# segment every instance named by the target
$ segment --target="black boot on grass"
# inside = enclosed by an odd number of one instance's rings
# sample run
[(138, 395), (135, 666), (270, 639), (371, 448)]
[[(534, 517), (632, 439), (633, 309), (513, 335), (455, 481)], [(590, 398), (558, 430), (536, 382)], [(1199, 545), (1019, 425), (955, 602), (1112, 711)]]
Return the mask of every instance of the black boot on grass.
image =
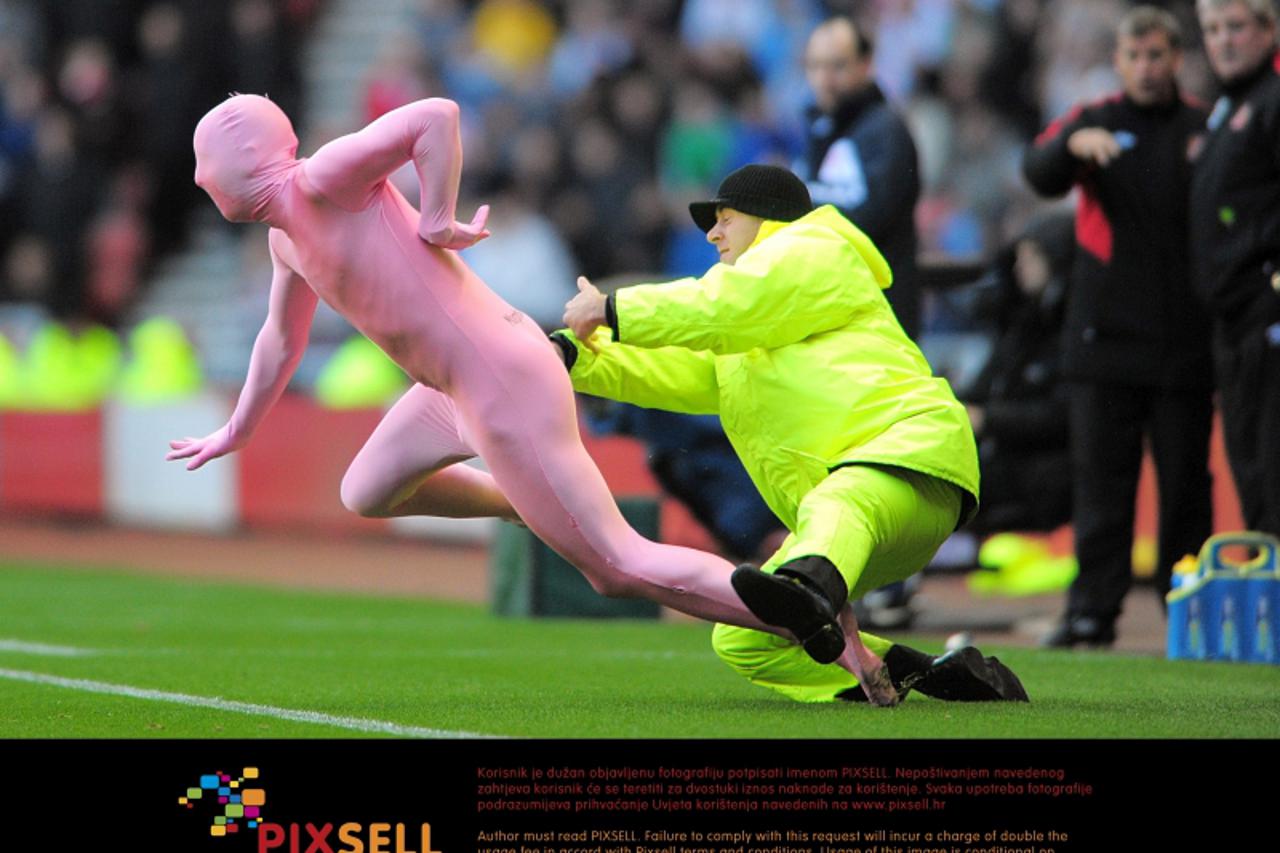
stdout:
[[(950, 701), (1012, 701), (1029, 702), (1029, 697), (1017, 676), (995, 657), (984, 657), (978, 649), (968, 646), (935, 658), (927, 653), (895, 643), (883, 657), (892, 684), (903, 699), (912, 688), (933, 698)], [(848, 701), (867, 701), (861, 687), (854, 687), (838, 693), (836, 697)]]

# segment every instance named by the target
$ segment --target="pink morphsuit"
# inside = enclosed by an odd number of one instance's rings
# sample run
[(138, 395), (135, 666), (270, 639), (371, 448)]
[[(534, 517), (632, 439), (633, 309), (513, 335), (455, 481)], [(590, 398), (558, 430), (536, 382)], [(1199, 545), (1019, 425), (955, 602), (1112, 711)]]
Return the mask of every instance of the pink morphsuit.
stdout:
[[(454, 252), (486, 236), (483, 207), (470, 225), (453, 220), (461, 167), (458, 109), (452, 101), (428, 98), (388, 113), (362, 130), (327, 143), (310, 159), (296, 160), (297, 141), (287, 116), (266, 98), (238, 94), (209, 112), (195, 129), (196, 178), (228, 220), (267, 222), (273, 269), (268, 316), (254, 346), (245, 386), (228, 424), (208, 437), (173, 442), (169, 459), (190, 458), (189, 469), (243, 446), (283, 390), (302, 355), (318, 298), (322, 298), (388, 354), (416, 383), (391, 409), (353, 461), (340, 488), (345, 506), (364, 515), (514, 516), (584, 573), (597, 591), (615, 596), (640, 596), (705, 619), (770, 631), (746, 609), (728, 583), (733, 565), (709, 553), (650, 542), (628, 526), (579, 437), (572, 387), (557, 350), (536, 325), (489, 290)], [(386, 178), (407, 161), (413, 161), (421, 183), (421, 215)], [(488, 473), (458, 463), (475, 455), (484, 460)]]

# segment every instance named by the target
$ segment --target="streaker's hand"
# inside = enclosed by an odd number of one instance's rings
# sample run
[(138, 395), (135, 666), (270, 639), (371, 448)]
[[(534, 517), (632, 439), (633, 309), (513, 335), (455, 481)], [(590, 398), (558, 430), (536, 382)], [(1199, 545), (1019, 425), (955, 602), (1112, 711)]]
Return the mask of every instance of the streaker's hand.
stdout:
[(1097, 127), (1079, 129), (1071, 134), (1067, 141), (1067, 147), (1071, 154), (1082, 161), (1095, 164), (1100, 167), (1105, 167), (1120, 156), (1123, 150), (1118, 140), (1108, 129)]
[(576, 338), (593, 351), (596, 349), (590, 342), (591, 337), (597, 328), (606, 323), (606, 297), (585, 276), (579, 276), (577, 283), (579, 293), (566, 304), (563, 321), (573, 332)]
[(466, 224), (455, 221), (452, 226), (434, 231), (424, 236), (426, 242), (444, 249), (459, 250), (468, 248), (491, 234), (485, 226), (490, 209), (489, 205), (482, 205), (478, 209), (471, 222)]
[(170, 441), (170, 452), (166, 454), (165, 461), (174, 461), (190, 458), (185, 468), (190, 471), (196, 470), (212, 459), (217, 458), (239, 449), (243, 446), (243, 442), (231, 440), (229, 425), (225, 425), (218, 430), (203, 438), (187, 438)]

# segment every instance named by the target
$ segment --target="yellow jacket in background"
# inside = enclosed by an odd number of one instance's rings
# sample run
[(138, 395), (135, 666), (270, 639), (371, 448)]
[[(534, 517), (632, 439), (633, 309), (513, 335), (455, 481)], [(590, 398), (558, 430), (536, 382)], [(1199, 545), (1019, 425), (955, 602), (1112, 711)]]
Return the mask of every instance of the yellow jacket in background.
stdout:
[(766, 502), (788, 528), (795, 530), (799, 500), (834, 468), (851, 463), (874, 463), (911, 469), (953, 483), (966, 493), (961, 523), (976, 511), (979, 477), (975, 440), (965, 411), (944, 379), (935, 377), (919, 349), (903, 332), (882, 292), (892, 282), (889, 267), (871, 240), (828, 204), (791, 223), (764, 221), (753, 245), (733, 265), (717, 264), (702, 277), (619, 289), (613, 298), (619, 340), (603, 327), (592, 337), (600, 352), (593, 353), (566, 331), (565, 335), (579, 350), (570, 374), (576, 390), (645, 407), (697, 414), (718, 413), (727, 435)]

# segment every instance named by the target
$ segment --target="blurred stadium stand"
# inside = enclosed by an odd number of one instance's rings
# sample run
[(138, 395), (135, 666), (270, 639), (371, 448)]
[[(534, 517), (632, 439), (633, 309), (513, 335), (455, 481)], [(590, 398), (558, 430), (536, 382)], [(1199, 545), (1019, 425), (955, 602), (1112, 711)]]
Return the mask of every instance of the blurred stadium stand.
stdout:
[[(77, 332), (93, 321), (127, 331), (151, 317), (172, 318), (184, 329), (200, 356), (204, 389), (173, 404), (180, 415), (131, 415), (125, 402), (59, 415), (5, 402), (5, 347), (0, 351), (0, 512), (68, 512), (136, 521), (186, 519), (185, 501), (211, 501), (213, 526), (314, 523), (348, 529), (385, 529), (385, 523), (352, 518), (337, 503), (339, 473), (378, 417), (378, 409), (335, 411), (321, 408), (309, 394), (330, 357), (352, 332), (345, 322), (323, 307), (289, 397), (243, 458), (199, 482), (158, 462), (166, 438), (215, 428), (232, 403), (265, 309), (269, 268), (262, 228), (227, 225), (190, 182), (190, 133), (198, 116), (237, 86), (263, 88), (290, 107), (305, 153), (408, 99), (445, 94), (464, 105), (464, 208), (494, 200), (495, 242), (504, 216), (549, 227), (530, 238), (567, 253), (590, 276), (653, 280), (702, 270), (715, 258), (687, 221), (686, 202), (709, 193), (731, 168), (754, 159), (787, 162), (796, 155), (805, 89), (799, 55), (812, 22), (831, 12), (852, 10), (879, 34), (879, 82), (908, 117), (921, 152), (924, 193), (917, 210), (921, 250), (935, 294), (968, 280), (1038, 207), (1017, 173), (1021, 148), (1046, 118), (1113, 85), (1110, 31), (1128, 4), (1122, 0), (915, 0), (897, 3), (777, 0), (247, 0), (213, 4), (197, 0), (0, 0), (0, 335), (20, 361), (50, 318)], [(943, 373), (979, 359), (984, 339), (934, 298), (921, 343)], [(638, 445), (623, 439), (590, 439), (591, 448), (620, 494), (657, 494)], [(664, 539), (707, 545), (706, 535), (670, 502), (663, 506)], [(551, 300), (572, 283), (533, 278), (502, 294), (518, 305), (534, 291)], [(1190, 49), (1183, 82), (1193, 94), (1210, 95), (1204, 61)], [(69, 190), (41, 221), (30, 201), (31, 186)], [(157, 216), (157, 185), (182, 187), (173, 217)], [(182, 111), (157, 109), (156, 98), (191, 86)], [(192, 228), (184, 240), (163, 236), (189, 208)], [(142, 132), (94, 148), (129, 121)], [(69, 126), (75, 171), (57, 157)], [(182, 161), (165, 183), (158, 164)], [(1189, 3), (1176, 9), (1195, 32)], [(40, 157), (58, 162), (52, 180)], [(121, 460), (152, 471), (132, 475)]]

